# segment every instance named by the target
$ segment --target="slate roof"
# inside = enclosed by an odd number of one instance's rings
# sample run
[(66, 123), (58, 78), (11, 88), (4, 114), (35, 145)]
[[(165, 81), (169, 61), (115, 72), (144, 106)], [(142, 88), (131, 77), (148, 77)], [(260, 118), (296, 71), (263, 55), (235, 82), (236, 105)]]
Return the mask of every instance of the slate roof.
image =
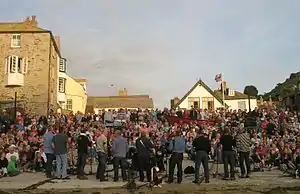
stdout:
[[(244, 99), (248, 99), (248, 96), (240, 92), (236, 91), (235, 90), (235, 95), (233, 96), (224, 95), (224, 99), (227, 100), (235, 100)], [(221, 98), (222, 98), (222, 91), (220, 90), (215, 90), (214, 92), (215, 96), (217, 96)], [(250, 99), (256, 99), (256, 98), (251, 96)]]
[(154, 108), (153, 101), (148, 95), (129, 95), (127, 96), (89, 96), (87, 100), (87, 106), (92, 106), (95, 108), (137, 108), (150, 109)]
[(54, 46), (56, 51), (61, 58), (61, 54), (58, 46), (55, 40), (53, 33), (49, 30), (48, 30), (38, 27), (38, 26), (35, 15), (30, 17), (32, 18), (28, 17), (23, 21), (21, 22), (0, 22), (0, 33), (49, 33)]

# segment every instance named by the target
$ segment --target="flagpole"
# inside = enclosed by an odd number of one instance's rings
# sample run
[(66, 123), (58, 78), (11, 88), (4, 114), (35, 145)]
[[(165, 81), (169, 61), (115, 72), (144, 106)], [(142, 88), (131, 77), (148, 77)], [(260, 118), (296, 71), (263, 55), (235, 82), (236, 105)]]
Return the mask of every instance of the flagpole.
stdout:
[(222, 88), (222, 104), (225, 109), (225, 101), (224, 103), (225, 97), (224, 93), (225, 91), (224, 87), (223, 74), (221, 74), (221, 82), (222, 86), (221, 84)]

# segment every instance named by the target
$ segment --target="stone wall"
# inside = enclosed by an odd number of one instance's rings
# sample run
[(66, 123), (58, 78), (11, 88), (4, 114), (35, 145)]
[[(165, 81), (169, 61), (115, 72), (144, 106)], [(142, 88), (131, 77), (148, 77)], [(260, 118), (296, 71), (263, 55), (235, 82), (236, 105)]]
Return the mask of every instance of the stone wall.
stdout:
[[(43, 33), (21, 33), (21, 48), (11, 48), (11, 43), (12, 33), (0, 33), (0, 96), (0, 100), (11, 100), (14, 96), (14, 92), (17, 91), (19, 100), (26, 101), (26, 112), (33, 112), (39, 115), (46, 115), (48, 111), (48, 104), (54, 106), (51, 108), (56, 108), (57, 82), (57, 55), (52, 42), (50, 33), (47, 32)], [(5, 88), (4, 83), (5, 58), (11, 55), (15, 55), (29, 59), (28, 72), (24, 77), (24, 86), (17, 88)], [(49, 74), (49, 64), (50, 66), (50, 77)]]

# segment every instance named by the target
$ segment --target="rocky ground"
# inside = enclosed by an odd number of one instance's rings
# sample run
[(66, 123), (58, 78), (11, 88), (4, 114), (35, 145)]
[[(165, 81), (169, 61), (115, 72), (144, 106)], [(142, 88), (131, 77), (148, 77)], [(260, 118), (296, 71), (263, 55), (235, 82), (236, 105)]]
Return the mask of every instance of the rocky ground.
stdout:
[[(274, 170), (273, 171), (259, 172), (253, 173), (250, 179), (238, 179), (234, 181), (225, 181), (220, 178), (211, 178), (211, 182), (208, 184), (203, 183), (199, 185), (192, 184), (193, 175), (184, 175), (184, 180), (182, 184), (162, 184), (162, 188), (153, 188), (152, 190), (145, 186), (135, 190), (130, 191), (123, 186), (127, 183), (121, 182), (112, 182), (112, 172), (109, 173), (109, 182), (100, 183), (95, 178), (95, 176), (91, 175), (88, 180), (79, 180), (73, 175), (70, 180), (52, 180), (46, 179), (42, 173), (24, 173), (14, 177), (8, 177), (0, 179), (0, 194), (11, 193), (53, 193), (57, 194), (62, 193), (75, 193), (79, 194), (88, 193), (100, 194), (135, 193), (155, 193), (162, 194), (166, 193), (171, 194), (189, 193), (194, 194), (199, 193), (219, 193), (225, 194), (229, 193), (234, 194), (246, 192), (247, 193), (277, 194), (282, 193), (300, 193), (300, 180), (284, 176), (280, 171)], [(190, 161), (185, 161), (184, 166), (192, 165)], [(211, 173), (216, 170), (216, 165), (212, 165)], [(222, 172), (223, 167), (219, 164), (219, 172)], [(144, 184), (144, 183), (137, 182), (138, 187)], [(93, 171), (96, 172), (96, 166), (93, 166)]]

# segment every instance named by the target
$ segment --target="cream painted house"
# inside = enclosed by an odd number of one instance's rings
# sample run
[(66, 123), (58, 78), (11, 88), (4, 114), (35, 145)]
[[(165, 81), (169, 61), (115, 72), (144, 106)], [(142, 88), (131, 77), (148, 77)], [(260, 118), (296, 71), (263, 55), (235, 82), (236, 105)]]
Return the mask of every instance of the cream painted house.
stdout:
[[(224, 96), (224, 102), (223, 99), (222, 92), (219, 90), (212, 91), (202, 80), (198, 80), (195, 84), (181, 99), (175, 97), (171, 102), (171, 107), (174, 108), (190, 109), (191, 107), (205, 109), (209, 109), (213, 110), (219, 108), (224, 107), (235, 110), (241, 109), (243, 110), (248, 109), (248, 96), (242, 93), (226, 88)], [(258, 106), (256, 100), (254, 97), (250, 97), (251, 110)]]
[(73, 111), (74, 113), (78, 112), (85, 113), (85, 111), (87, 100), (87, 95), (86, 88), (87, 80), (85, 79), (74, 79), (66, 74), (65, 76), (66, 80), (65, 93), (66, 97), (66, 102), (62, 102), (61, 106), (64, 112), (68, 112)]

